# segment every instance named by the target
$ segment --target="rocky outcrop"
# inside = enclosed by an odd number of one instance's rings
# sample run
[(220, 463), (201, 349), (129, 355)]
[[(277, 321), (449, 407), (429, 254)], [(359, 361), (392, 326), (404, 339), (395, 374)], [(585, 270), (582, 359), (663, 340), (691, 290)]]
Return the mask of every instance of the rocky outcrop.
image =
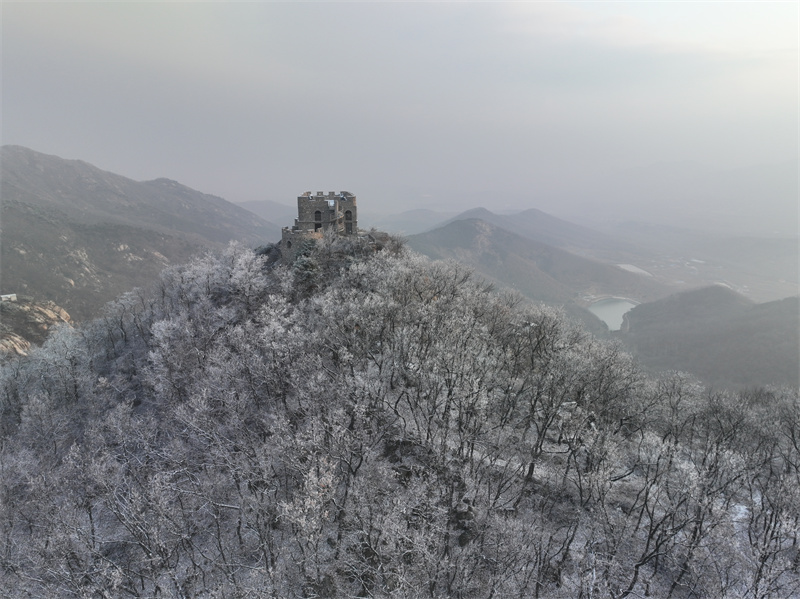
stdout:
[(32, 346), (41, 345), (55, 326), (62, 324), (69, 325), (71, 320), (69, 315), (64, 309), (52, 302), (39, 302), (30, 297), (24, 296), (17, 296), (16, 301), (0, 301), (0, 358), (12, 355), (26, 355)]

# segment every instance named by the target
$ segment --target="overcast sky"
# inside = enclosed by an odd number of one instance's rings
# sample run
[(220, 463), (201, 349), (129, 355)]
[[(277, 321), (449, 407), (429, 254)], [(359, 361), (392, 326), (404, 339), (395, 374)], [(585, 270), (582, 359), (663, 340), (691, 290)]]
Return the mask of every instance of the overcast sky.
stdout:
[[(591, 185), (655, 168), (749, 169), (766, 166), (798, 171), (798, 2), (306, 3), (2, 3), (2, 142), (80, 160), (138, 180), (166, 177), (233, 201), (267, 199), (288, 203), (305, 190), (349, 190), (386, 212), (423, 207), (444, 208), (462, 193), (470, 207), (566, 209), (591, 201)], [(643, 192), (636, 202), (665, 201)], [(785, 196), (774, 210), (788, 210)]]

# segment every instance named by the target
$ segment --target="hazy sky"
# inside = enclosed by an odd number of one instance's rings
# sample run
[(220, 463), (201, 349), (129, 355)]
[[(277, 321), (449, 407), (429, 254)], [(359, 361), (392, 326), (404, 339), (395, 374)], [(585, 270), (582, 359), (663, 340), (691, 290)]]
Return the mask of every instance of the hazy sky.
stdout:
[[(796, 173), (798, 156), (798, 2), (276, 3), (2, 3), (2, 141), (69, 158), (77, 158), (140, 181), (164, 176), (233, 201), (268, 199), (289, 203), (303, 190), (349, 190), (386, 212), (422, 207), (442, 208), (459, 194), (468, 194), (468, 206), (557, 208), (591, 202), (591, 186), (670, 162), (721, 170), (780, 165)], [(644, 192), (630, 202), (664, 201)]]

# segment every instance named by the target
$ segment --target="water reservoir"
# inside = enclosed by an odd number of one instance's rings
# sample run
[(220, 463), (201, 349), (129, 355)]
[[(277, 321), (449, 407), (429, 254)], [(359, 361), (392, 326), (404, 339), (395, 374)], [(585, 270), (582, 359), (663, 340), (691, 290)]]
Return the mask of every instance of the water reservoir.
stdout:
[(587, 309), (599, 318), (608, 326), (609, 330), (615, 331), (620, 329), (623, 321), (623, 315), (638, 304), (626, 299), (616, 298), (609, 298), (593, 303)]

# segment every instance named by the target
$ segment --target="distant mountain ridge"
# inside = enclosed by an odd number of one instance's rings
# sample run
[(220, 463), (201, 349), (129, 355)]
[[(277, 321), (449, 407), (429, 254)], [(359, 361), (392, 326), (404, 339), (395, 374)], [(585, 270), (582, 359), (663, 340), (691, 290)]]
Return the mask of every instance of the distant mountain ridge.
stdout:
[(527, 238), (482, 219), (471, 218), (455, 220), (435, 230), (408, 237), (408, 243), (411, 248), (435, 259), (451, 258), (473, 267), (484, 276), (505, 286), (511, 287), (536, 300), (551, 303), (578, 302), (583, 296), (623, 294), (641, 301), (666, 296), (669, 292), (669, 288), (648, 278), (629, 272), (617, 267), (579, 256), (560, 248)]
[(67, 160), (18, 146), (5, 146), (0, 149), (0, 210), (2, 277), (0, 284), (3, 293), (21, 293), (42, 301), (52, 301), (65, 309), (78, 321), (96, 317), (104, 304), (134, 287), (148, 284), (168, 265), (184, 262), (204, 248), (219, 247), (233, 240), (253, 246), (280, 239), (280, 228), (221, 198), (196, 191), (170, 179), (137, 182), (78, 160)]
[(216, 243), (226, 243), (233, 239), (252, 242), (279, 235), (279, 227), (260, 218), (255, 218), (246, 210), (221, 198), (194, 190), (170, 179), (164, 178), (141, 182), (102, 170), (81, 160), (66, 160), (55, 156), (43, 154), (20, 146), (2, 146), (0, 157), (2, 164), (2, 202), (20, 202), (33, 206), (54, 208), (62, 212), (73, 221), (85, 224), (113, 222), (152, 229), (172, 234), (176, 232)]
[(297, 216), (297, 205), (292, 206), (268, 200), (258, 200), (254, 201), (237, 202), (237, 205), (260, 217), (271, 223), (276, 223), (281, 226), (291, 226)]
[(367, 226), (374, 226), (380, 230), (407, 235), (423, 233), (441, 226), (453, 218), (454, 213), (440, 212), (424, 208), (418, 208), (394, 214), (377, 216), (371, 219), (367, 216)]
[(600, 259), (609, 262), (624, 262), (635, 259), (649, 258), (652, 252), (632, 243), (593, 229), (564, 220), (534, 208), (510, 215), (496, 214), (483, 207), (463, 212), (446, 222), (476, 218), (535, 241), (566, 250), (578, 255)]

